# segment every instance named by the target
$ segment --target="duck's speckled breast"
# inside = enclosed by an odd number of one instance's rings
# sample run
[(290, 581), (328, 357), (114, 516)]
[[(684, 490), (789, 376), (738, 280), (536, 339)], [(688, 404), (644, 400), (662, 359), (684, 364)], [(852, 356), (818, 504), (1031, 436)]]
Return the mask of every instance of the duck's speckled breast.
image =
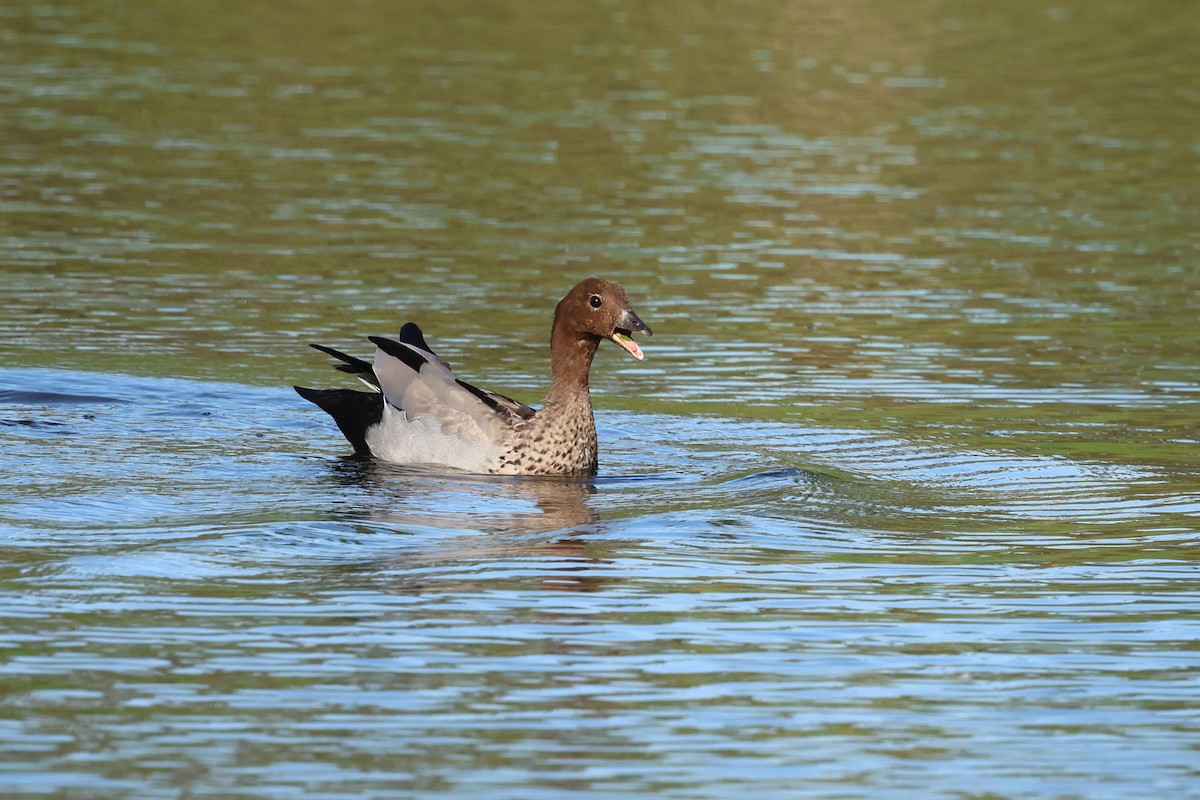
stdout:
[(593, 474), (597, 467), (597, 437), (590, 399), (585, 395), (581, 398), (562, 402), (550, 400), (535, 416), (515, 427), (510, 447), (500, 454), (494, 473), (520, 475)]

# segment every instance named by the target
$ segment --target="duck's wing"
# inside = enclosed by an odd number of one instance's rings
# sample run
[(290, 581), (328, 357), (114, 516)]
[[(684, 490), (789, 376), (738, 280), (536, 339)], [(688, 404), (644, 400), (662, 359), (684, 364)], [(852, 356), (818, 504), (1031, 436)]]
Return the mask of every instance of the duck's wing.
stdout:
[[(487, 390), (483, 390), (460, 380), (454, 379), (463, 387), (493, 408), (523, 420), (531, 418), (535, 413), (535, 409), (503, 394)], [(409, 322), (404, 325), (400, 332), (400, 342), (414, 347), (430, 357), (447, 371), (451, 371), (450, 363), (435, 354), (424, 338), (422, 331), (415, 323)]]
[[(330, 347), (313, 343), (311, 347), (334, 358), (339, 362), (333, 365), (335, 369), (355, 376), (365, 384), (376, 391), (380, 391), (379, 382), (374, 373), (373, 365), (369, 362), (347, 354)], [(420, 327), (409, 321), (401, 328), (399, 336), (400, 342), (414, 347), (449, 371), (450, 364), (438, 356), (426, 342)]]
[(447, 371), (452, 369), (448, 362), (437, 355), (427, 343), (419, 326), (412, 322), (407, 322), (401, 329), (399, 335), (399, 341), (417, 349), (429, 357)]
[(478, 390), (474, 387), (467, 384), (463, 385), (470, 390), (482, 392), (488, 398), (497, 405), (505, 410), (512, 415), (522, 420), (527, 420), (533, 417), (536, 413), (536, 409), (507, 396), (488, 390)]
[(508, 398), (485, 391), (457, 379), (443, 359), (412, 342), (397, 341), (381, 337), (368, 337), (377, 347), (373, 370), (385, 399), (390, 406), (403, 412), (408, 420), (429, 420), (435, 422), (444, 435), (487, 445), (498, 445), (506, 439), (514, 423), (524, 418), (520, 412), (522, 405)]

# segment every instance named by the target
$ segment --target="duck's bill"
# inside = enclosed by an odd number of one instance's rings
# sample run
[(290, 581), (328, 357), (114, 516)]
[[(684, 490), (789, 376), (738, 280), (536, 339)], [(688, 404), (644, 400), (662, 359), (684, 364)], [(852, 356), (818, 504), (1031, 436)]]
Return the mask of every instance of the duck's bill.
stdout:
[(636, 341), (634, 341), (628, 332), (618, 331), (611, 336), (613, 341), (632, 355), (636, 360), (644, 360), (644, 354)]
[(644, 360), (644, 355), (639, 346), (632, 338), (632, 333), (636, 331), (644, 332), (647, 336), (652, 335), (652, 330), (630, 309), (626, 308), (622, 312), (619, 322), (610, 338), (634, 357), (639, 360)]

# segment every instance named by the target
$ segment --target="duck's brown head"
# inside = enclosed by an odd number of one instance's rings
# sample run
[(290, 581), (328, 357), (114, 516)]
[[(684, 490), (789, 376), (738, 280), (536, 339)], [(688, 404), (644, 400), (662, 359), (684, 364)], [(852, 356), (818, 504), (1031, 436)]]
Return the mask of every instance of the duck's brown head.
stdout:
[(632, 309), (624, 289), (619, 285), (593, 276), (584, 280), (574, 286), (556, 307), (554, 322), (555, 335), (568, 335), (577, 340), (607, 339), (617, 344), (640, 361), (645, 356), (631, 335), (638, 331), (652, 336), (652, 331)]

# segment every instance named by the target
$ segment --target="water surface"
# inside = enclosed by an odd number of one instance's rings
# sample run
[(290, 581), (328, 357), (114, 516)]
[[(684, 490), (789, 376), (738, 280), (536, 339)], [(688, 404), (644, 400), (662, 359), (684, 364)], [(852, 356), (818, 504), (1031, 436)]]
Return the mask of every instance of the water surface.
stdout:
[[(231, 5), (16, 4), (0, 14), (0, 663), (0, 783), (5, 797), (620, 797), (1029, 798), (1198, 796), (1200, 607), (1196, 600), (1200, 268), (1197, 258), (1195, 14), (1186, 3), (1012, 3), (986, 8), (859, 2), (810, 4), (391, 4), (275, 8)], [(588, 273), (620, 280), (655, 333), (642, 363), (603, 345), (592, 378), (602, 445), (600, 475), (588, 481), (495, 479), (355, 463), (330, 420), (290, 392), (290, 384), (345, 386), (308, 341), (369, 355), (364, 335), (393, 333), (414, 318), (463, 377), (534, 403), (545, 392), (549, 312), (566, 288)]]

